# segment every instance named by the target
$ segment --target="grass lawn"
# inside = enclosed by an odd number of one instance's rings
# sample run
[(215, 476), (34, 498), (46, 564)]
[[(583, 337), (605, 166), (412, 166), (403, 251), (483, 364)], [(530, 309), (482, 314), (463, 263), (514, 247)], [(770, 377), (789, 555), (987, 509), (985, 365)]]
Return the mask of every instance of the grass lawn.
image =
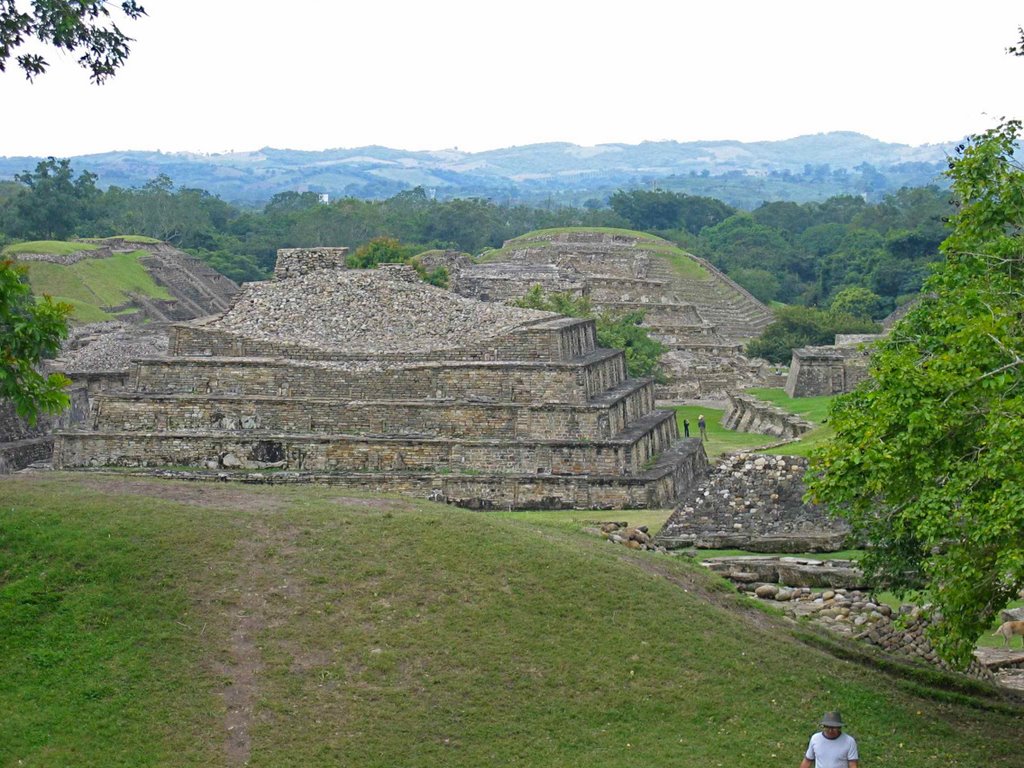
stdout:
[(0, 766), (358, 766), (362, 768), (520, 766), (740, 766), (766, 768), (795, 764), (822, 711), (841, 707), (871, 768), (1020, 767), (1020, 714), (984, 706), (986, 700), (896, 678), (833, 656), (796, 638), (790, 624), (747, 605), (690, 559), (636, 552), (562, 526), (402, 499), (349, 493), (336, 488), (190, 484), (106, 475), (49, 473), (5, 476), (0, 487)]
[(835, 396), (820, 396), (814, 397), (792, 398), (781, 388), (752, 388), (745, 391), (760, 399), (767, 401), (788, 412), (792, 413), (817, 424), (822, 424), (827, 420), (828, 410)]
[(828, 424), (824, 424), (832, 397), (791, 398), (780, 388), (756, 388), (747, 391), (757, 397), (772, 403), (786, 411), (796, 414), (819, 425), (805, 434), (798, 440), (773, 448), (763, 448), (779, 441), (775, 436), (738, 432), (721, 427), (720, 422), (724, 414), (724, 410), (698, 406), (675, 406), (680, 434), (683, 434), (683, 418), (688, 419), (691, 426), (691, 435), (697, 436), (696, 422), (698, 415), (703, 414), (707, 423), (708, 440), (704, 445), (710, 459), (715, 459), (725, 453), (741, 450), (758, 450), (768, 454), (808, 456), (832, 436), (833, 430)]
[(684, 434), (684, 419), (689, 421), (691, 437), (699, 437), (697, 422), (699, 415), (705, 416), (708, 438), (704, 445), (709, 458), (713, 460), (726, 453), (741, 450), (751, 450), (778, 442), (778, 438), (759, 434), (739, 432), (723, 428), (720, 423), (724, 414), (723, 410), (703, 406), (686, 405), (674, 407), (680, 435)]

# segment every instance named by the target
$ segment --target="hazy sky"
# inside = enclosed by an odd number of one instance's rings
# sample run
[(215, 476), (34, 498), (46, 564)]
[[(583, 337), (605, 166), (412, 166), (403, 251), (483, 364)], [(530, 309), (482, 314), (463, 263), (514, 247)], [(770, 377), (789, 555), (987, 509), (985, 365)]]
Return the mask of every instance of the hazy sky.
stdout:
[(143, 0), (149, 18), (122, 25), (136, 41), (126, 67), (104, 86), (93, 86), (71, 58), (48, 52), (52, 70), (30, 85), (13, 65), (0, 78), (0, 155), (68, 155), (131, 149), (214, 152), (251, 150), (266, 146), (311, 150), (379, 144), (397, 148), (478, 150), (549, 141), (567, 141), (583, 145), (650, 140), (771, 140), (834, 130), (854, 130), (882, 140), (911, 144), (946, 142), (994, 125), (1000, 116), (1024, 117), (1024, 60), (1006, 54), (1024, 20), (1024, 4), (1006, 1), (876, 0), (735, 0), (606, 2), (602, 0), (517, 0), (513, 2), (307, 0), (267, 3), (250, 0)]

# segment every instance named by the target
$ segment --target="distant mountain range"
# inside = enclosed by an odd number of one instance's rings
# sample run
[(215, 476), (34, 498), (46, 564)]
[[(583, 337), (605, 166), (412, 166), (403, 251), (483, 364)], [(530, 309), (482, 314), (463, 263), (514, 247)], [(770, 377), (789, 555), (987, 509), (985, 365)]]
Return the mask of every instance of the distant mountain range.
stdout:
[[(302, 151), (265, 148), (257, 151), (209, 154), (126, 151), (71, 157), (74, 170), (97, 173), (100, 186), (137, 187), (164, 173), (178, 186), (200, 188), (235, 203), (259, 204), (284, 191), (312, 191), (336, 197), (384, 198), (419, 185), (440, 198), (485, 197), (498, 202), (542, 202), (582, 204), (589, 200), (600, 202), (618, 188), (653, 187), (713, 196), (747, 208), (769, 199), (814, 200), (837, 194), (859, 194), (874, 200), (901, 187), (940, 183), (947, 158), (957, 144), (912, 146), (882, 142), (854, 132), (834, 132), (768, 142), (711, 141), (683, 142), (665, 141), (585, 147), (567, 143), (537, 144), (473, 153), (454, 150), (406, 151), (377, 146), (319, 151)], [(34, 167), (41, 157), (0, 157), (0, 180)]]

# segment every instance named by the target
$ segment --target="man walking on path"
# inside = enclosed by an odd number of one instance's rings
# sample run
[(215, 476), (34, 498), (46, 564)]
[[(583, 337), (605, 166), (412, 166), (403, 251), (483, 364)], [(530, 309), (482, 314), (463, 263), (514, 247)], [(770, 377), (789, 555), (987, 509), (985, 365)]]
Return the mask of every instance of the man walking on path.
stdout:
[(806, 753), (799, 768), (859, 768), (859, 757), (856, 741), (850, 736), (841, 732), (843, 726), (840, 711), (825, 712), (821, 722), (822, 730), (811, 737)]
[(683, 422), (684, 437), (687, 438), (689, 437), (689, 421), (686, 419), (684, 419)]
[(698, 426), (702, 442), (707, 440), (706, 425), (705, 419), (702, 413), (698, 418)]

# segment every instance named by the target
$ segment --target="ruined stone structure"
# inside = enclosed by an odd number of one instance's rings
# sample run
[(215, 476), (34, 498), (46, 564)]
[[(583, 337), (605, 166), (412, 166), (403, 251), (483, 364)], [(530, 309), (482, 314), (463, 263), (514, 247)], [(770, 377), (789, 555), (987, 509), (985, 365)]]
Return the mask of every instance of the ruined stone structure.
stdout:
[(721, 421), (722, 426), (728, 429), (742, 432), (762, 434), (788, 439), (796, 438), (813, 428), (813, 424), (772, 404), (750, 395), (742, 394), (729, 394), (728, 405)]
[(808, 462), (802, 457), (740, 453), (723, 458), (704, 480), (686, 491), (675, 510), (657, 536), (655, 542), (668, 548), (694, 547), (704, 549), (736, 548), (756, 552), (786, 552), (801, 553), (841, 550), (846, 544), (850, 528), (845, 522), (828, 518), (823, 509), (803, 502), (805, 488), (803, 477)]
[(147, 255), (139, 260), (157, 284), (165, 288), (173, 298), (169, 300), (135, 294), (129, 302), (119, 306), (104, 308), (109, 311), (122, 313), (121, 319), (136, 322), (166, 322), (191, 319), (227, 310), (239, 288), (234, 282), (196, 259), (166, 243), (158, 242), (142, 242), (120, 238), (108, 238), (88, 243), (95, 249), (79, 251), (65, 255), (17, 253), (17, 261), (42, 261), (65, 264), (70, 264), (85, 260), (106, 258), (119, 253), (146, 251)]
[[(665, 240), (648, 235), (583, 228), (571, 230), (542, 231), (508, 241), (500, 251), (484, 255), (485, 264), (452, 264), (449, 268), (451, 289), (458, 294), (488, 301), (504, 302), (521, 297), (534, 285), (539, 285), (547, 292), (565, 292), (588, 297), (597, 310), (619, 313), (642, 311), (653, 336), (670, 348), (662, 360), (668, 381), (658, 388), (659, 399), (721, 398), (729, 391), (759, 384), (762, 370), (742, 355), (742, 343), (759, 334), (773, 319), (770, 310), (706, 261), (683, 253)], [(675, 264), (672, 259), (686, 261), (684, 265)]]
[(235, 283), (192, 257), (164, 243), (139, 242), (119, 237), (89, 242), (97, 248), (64, 255), (19, 253), (17, 260), (70, 264), (85, 260), (108, 258), (117, 253), (147, 251), (140, 261), (158, 285), (164, 286), (174, 299), (166, 300), (136, 294), (127, 304), (105, 308), (126, 320), (97, 323), (74, 327), (62, 348), (61, 357), (44, 363), (45, 372), (62, 372), (72, 380), (70, 409), (56, 418), (44, 414), (36, 425), (30, 426), (16, 416), (12, 404), (0, 401), (0, 473), (20, 469), (36, 462), (49, 461), (53, 448), (52, 430), (84, 422), (89, 412), (89, 399), (94, 393), (121, 388), (127, 381), (130, 360), (134, 357), (163, 353), (167, 347), (166, 326), (169, 321), (191, 319), (208, 315), (227, 309), (238, 289)]
[(104, 466), (139, 467), (181, 466), (219, 476), (281, 482), (315, 480), (372, 490), (406, 492), (472, 507), (654, 507), (667, 505), (706, 468), (706, 456), (698, 440), (679, 440), (673, 411), (655, 410), (652, 382), (626, 379), (623, 352), (596, 347), (594, 322), (460, 298), (420, 282), (409, 267), (383, 267), (372, 271), (336, 269), (344, 254), (328, 248), (285, 252), (275, 280), (245, 285), (232, 308), (219, 315), (172, 326), (168, 354), (135, 362), (127, 391), (96, 395), (89, 429), (67, 430), (59, 435), (54, 464), (64, 468)]
[(883, 332), (879, 334), (841, 334), (836, 336), (833, 345), (806, 347), (794, 350), (788, 378), (785, 384), (785, 391), (792, 397), (801, 397), (842, 394), (850, 391), (868, 375), (867, 369), (872, 351), (872, 343), (886, 336), (901, 319), (928, 297), (920, 293), (916, 298), (897, 308), (881, 322)]
[(804, 347), (794, 350), (785, 389), (789, 397), (804, 397), (843, 394), (850, 391), (862, 380), (867, 377), (871, 342), (880, 336), (845, 336), (837, 336), (837, 345)]

